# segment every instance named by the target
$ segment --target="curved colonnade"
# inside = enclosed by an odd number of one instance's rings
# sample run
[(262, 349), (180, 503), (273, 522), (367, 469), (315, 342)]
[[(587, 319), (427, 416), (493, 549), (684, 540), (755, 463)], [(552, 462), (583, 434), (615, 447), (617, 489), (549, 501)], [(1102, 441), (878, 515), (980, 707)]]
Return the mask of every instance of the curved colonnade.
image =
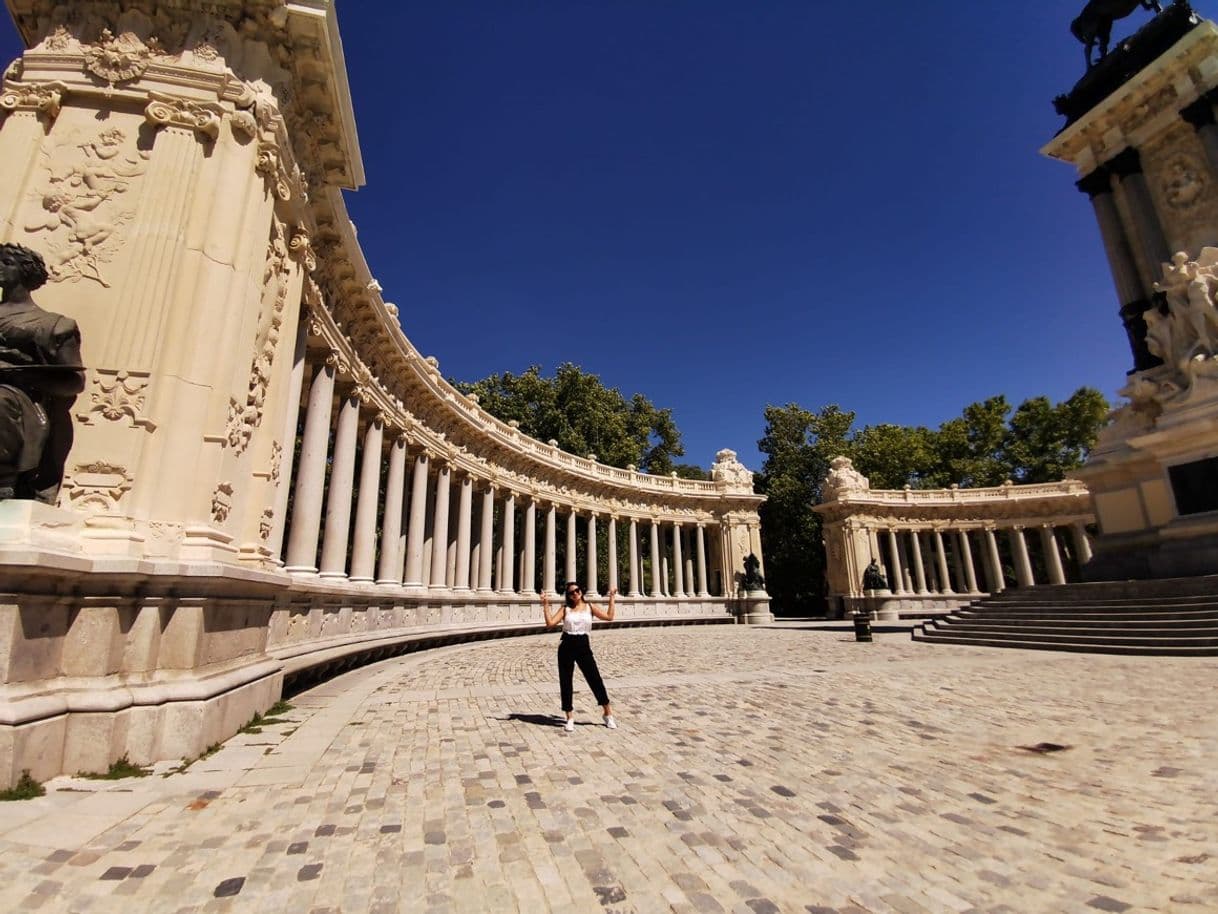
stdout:
[(65, 771), (98, 771), (124, 755), (134, 762), (195, 756), (280, 697), (285, 675), (427, 640), (537, 629), (539, 592), (582, 577), (593, 592), (619, 587), (618, 616), (628, 622), (758, 620), (763, 593), (737, 593), (746, 555), (761, 552), (752, 475), (728, 450), (719, 452), (710, 482), (656, 477), (563, 452), (495, 419), (443, 380), (437, 362), (415, 350), (365, 262), (341, 196), (364, 182), (335, 11), (329, 0), (97, 0), (72, 6), (45, 0), (8, 0), (28, 51), (7, 70), (0, 98), (0, 216), (5, 240), (25, 244), (46, 256), (52, 280), (34, 294), (41, 307), (71, 316), (81, 327), (88, 385), (71, 409), (74, 438), (57, 507), (10, 500), (0, 507), (0, 782), (14, 783), (24, 768), (40, 779)]
[[(823, 486), (822, 503), (813, 509), (821, 514), (828, 562), (831, 611), (850, 616), (864, 609), (885, 618), (939, 614), (1008, 588), (1079, 581), (1079, 568), (1091, 558), (1090, 527), (1095, 523), (1091, 497), (1085, 485), (1074, 480), (1046, 484), (917, 490), (874, 490), (847, 458), (835, 458)], [(866, 569), (874, 559), (888, 586), (880, 590), (867, 587)]]

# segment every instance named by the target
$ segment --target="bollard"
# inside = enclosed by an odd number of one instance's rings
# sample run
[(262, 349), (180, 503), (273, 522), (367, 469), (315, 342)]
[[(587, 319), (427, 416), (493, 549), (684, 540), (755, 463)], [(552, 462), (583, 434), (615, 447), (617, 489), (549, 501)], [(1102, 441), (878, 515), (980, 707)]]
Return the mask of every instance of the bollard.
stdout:
[(873, 642), (870, 615), (864, 611), (855, 615), (853, 620), (856, 642)]

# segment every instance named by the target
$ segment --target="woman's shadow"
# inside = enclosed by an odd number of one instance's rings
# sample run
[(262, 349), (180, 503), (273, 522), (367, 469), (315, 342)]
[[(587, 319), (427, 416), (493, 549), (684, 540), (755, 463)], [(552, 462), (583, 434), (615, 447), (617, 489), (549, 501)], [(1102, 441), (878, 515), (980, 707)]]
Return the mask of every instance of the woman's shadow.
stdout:
[(496, 719), (508, 721), (517, 721), (539, 726), (558, 727), (563, 726), (564, 719), (558, 716), (532, 713), (525, 713), (513, 712), (505, 717)]

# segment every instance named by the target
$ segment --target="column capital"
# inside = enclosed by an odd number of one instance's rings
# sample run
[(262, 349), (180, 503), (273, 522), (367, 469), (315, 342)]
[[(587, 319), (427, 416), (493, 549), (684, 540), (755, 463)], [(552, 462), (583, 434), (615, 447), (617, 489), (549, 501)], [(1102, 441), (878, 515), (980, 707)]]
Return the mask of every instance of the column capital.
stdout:
[(1122, 181), (1128, 177), (1142, 173), (1142, 166), (1139, 152), (1133, 147), (1126, 147), (1123, 151), (1107, 161), (1103, 167)]
[(145, 119), (155, 127), (174, 127), (193, 131), (206, 137), (214, 142), (219, 136), (224, 110), (219, 104), (202, 102), (151, 91), (149, 95), (150, 100), (145, 109)]
[(1180, 118), (1198, 131), (1205, 126), (1215, 124), (1214, 103), (1211, 93), (1205, 93), (1194, 102), (1179, 110)]
[(1079, 191), (1088, 195), (1092, 199), (1100, 195), (1112, 192), (1112, 173), (1106, 167), (1100, 166), (1076, 182), (1076, 187)]

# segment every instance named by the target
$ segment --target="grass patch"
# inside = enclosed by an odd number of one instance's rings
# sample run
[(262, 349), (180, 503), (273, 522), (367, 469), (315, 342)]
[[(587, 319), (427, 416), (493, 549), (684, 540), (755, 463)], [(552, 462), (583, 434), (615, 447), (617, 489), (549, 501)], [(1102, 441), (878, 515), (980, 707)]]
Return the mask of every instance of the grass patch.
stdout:
[(267, 711), (266, 717), (260, 713), (255, 713), (251, 719), (237, 732), (245, 734), (256, 734), (261, 733), (264, 727), (294, 722), (276, 715), (293, 709), (284, 702), (279, 702)]
[(276, 716), (284, 714), (294, 709), (294, 706), (288, 702), (282, 700), (277, 702), (267, 711), (268, 716)]
[(162, 777), (167, 778), (175, 774), (183, 773), (197, 761), (205, 759), (218, 752), (222, 747), (222, 743), (213, 743), (197, 757), (185, 760), (177, 767), (162, 774)]
[(0, 792), (0, 801), (15, 801), (31, 799), (45, 795), (45, 790), (43, 786), (32, 778), (28, 769), (26, 768), (17, 784), (12, 788)]
[(77, 772), (77, 777), (96, 780), (116, 780), (135, 777), (145, 777), (152, 773), (151, 769), (132, 764), (125, 753), (121, 758), (113, 763), (105, 773)]

